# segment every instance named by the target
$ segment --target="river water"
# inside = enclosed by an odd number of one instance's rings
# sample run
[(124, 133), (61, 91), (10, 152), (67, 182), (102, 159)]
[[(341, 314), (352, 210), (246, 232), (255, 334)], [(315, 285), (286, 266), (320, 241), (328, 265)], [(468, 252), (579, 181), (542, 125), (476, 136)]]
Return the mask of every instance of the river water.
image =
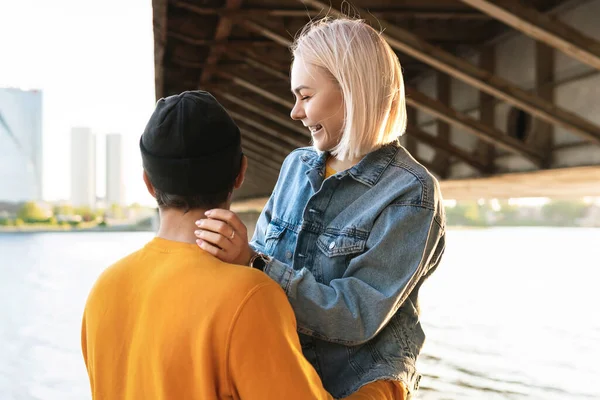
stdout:
[[(600, 229), (540, 228), (495, 228), (479, 230), (449, 230), (445, 257), (438, 270), (422, 288), (421, 305), (427, 340), (419, 365), (423, 378), (416, 399), (427, 400), (460, 399), (600, 399), (600, 241)], [(141, 246), (153, 237), (151, 233), (74, 233), (0, 234), (0, 400), (75, 400), (90, 399), (87, 377), (80, 350), (80, 321), (85, 299), (95, 279), (106, 266)]]

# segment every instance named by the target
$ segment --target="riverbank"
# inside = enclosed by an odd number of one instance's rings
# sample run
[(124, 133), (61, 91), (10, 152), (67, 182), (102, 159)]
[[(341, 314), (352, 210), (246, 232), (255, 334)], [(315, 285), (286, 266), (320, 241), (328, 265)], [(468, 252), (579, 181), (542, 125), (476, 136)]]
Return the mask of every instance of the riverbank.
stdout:
[(58, 226), (48, 225), (44, 226), (40, 225), (25, 225), (21, 226), (4, 226), (0, 227), (0, 235), (4, 234), (35, 233), (68, 233), (91, 232), (99, 233), (104, 232), (152, 232), (152, 227), (133, 225), (125, 225), (103, 226), (96, 225), (85, 227)]
[[(130, 225), (102, 226), (81, 227), (59, 226), (29, 226), (25, 225), (20, 227), (8, 226), (0, 226), (0, 236), (4, 234), (20, 234), (43, 233), (100, 233), (104, 232), (108, 233), (119, 232), (155, 232), (155, 230), (148, 226)], [(453, 231), (472, 231), (494, 229), (509, 229), (513, 228), (530, 229), (546, 228), (551, 229), (570, 229), (574, 228), (583, 230), (588, 229), (599, 229), (592, 227), (586, 227), (574, 226), (568, 227), (555, 225), (539, 226), (526, 226), (518, 227), (497, 225), (499, 226), (477, 226), (451, 225), (446, 228)], [(254, 221), (242, 221), (247, 225), (249, 240), (254, 232), (255, 225)]]

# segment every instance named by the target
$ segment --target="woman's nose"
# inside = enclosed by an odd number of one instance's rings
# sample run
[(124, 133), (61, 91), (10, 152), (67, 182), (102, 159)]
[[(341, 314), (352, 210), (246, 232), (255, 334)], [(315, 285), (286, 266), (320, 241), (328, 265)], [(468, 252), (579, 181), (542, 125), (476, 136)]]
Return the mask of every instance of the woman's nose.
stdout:
[(290, 113), (290, 117), (294, 120), (300, 120), (304, 119), (305, 116), (304, 111), (301, 106), (297, 103), (296, 103), (292, 109)]

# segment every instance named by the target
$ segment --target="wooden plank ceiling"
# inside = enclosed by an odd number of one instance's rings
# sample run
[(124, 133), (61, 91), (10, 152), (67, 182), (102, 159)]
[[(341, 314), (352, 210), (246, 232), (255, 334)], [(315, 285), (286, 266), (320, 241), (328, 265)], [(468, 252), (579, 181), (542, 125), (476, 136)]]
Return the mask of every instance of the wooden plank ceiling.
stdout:
[[(409, 125), (406, 146), (410, 151), (419, 142), (435, 150), (437, 155), (431, 161), (419, 160), (443, 180), (449, 177), (450, 164), (464, 163), (473, 170), (472, 177), (484, 177), (498, 174), (492, 159), (500, 152), (514, 154), (530, 162), (534, 170), (550, 168), (551, 150), (546, 140), (523, 140), (493, 127), (493, 107), (481, 107), (478, 120), (450, 107), (450, 79), (457, 79), (480, 90), (482, 105), (501, 99), (550, 126), (560, 126), (594, 145), (600, 144), (600, 128), (575, 114), (556, 106), (543, 91), (533, 94), (493, 74), (493, 56), (489, 51), (491, 40), (508, 31), (518, 30), (588, 65), (600, 69), (600, 44), (569, 27), (551, 19), (547, 13), (560, 8), (567, 2), (558, 0), (500, 1), (470, 0), (352, 0), (353, 10), (336, 0), (324, 2), (316, 0), (153, 0), (155, 47), (156, 98), (198, 88), (212, 91), (228, 109), (242, 130), (244, 151), (251, 161), (245, 187), (237, 195), (238, 199), (258, 197), (270, 194), (283, 158), (296, 147), (308, 145), (311, 137), (303, 125), (288, 118), (292, 103), (289, 85), (290, 45), (296, 32), (310, 19), (341, 13), (358, 15), (384, 30), (383, 35), (397, 53), (405, 74), (409, 112)], [(478, 138), (480, 144), (476, 152), (468, 151), (450, 140), (449, 127), (454, 126)], [(415, 89), (418, 78), (433, 71), (438, 75), (437, 99), (432, 98)], [(431, 135), (415, 124), (415, 109), (437, 119), (438, 137)], [(466, 61), (466, 54), (481, 53), (479, 66)]]

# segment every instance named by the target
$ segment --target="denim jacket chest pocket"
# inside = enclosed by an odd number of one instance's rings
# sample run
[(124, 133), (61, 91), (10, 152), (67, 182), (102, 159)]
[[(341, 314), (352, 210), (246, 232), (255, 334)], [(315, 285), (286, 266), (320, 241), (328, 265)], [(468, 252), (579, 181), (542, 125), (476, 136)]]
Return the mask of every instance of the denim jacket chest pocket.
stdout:
[(322, 266), (323, 280), (323, 284), (328, 284), (333, 280), (343, 277), (346, 270), (351, 259), (365, 251), (368, 234), (366, 232), (355, 230), (349, 232), (345, 232), (338, 230), (329, 230), (319, 236), (317, 240), (317, 247), (320, 251), (317, 254), (317, 258), (316, 263)]
[(293, 245), (296, 241), (296, 232), (292, 229), (287, 228), (283, 222), (274, 220), (269, 223), (265, 233), (264, 246), (264, 253), (274, 258), (288, 263), (292, 263), (293, 253)]

